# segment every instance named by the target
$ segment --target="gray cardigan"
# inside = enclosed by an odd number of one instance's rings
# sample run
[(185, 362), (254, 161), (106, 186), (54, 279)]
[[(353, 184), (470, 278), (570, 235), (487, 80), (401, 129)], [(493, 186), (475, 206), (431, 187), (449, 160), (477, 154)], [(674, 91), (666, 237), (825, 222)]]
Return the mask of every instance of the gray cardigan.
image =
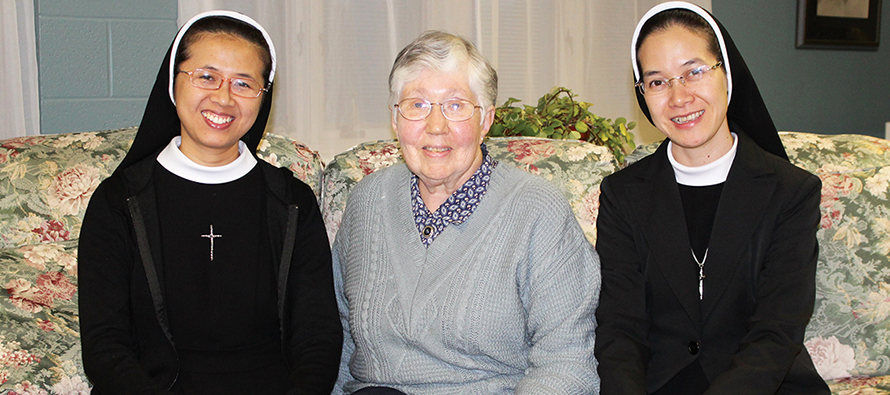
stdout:
[(411, 174), (405, 165), (397, 165), (367, 176), (351, 193), (334, 246), (334, 276), (344, 333), (344, 345), (340, 376), (334, 394), (349, 393), (366, 386), (387, 386), (412, 394), (598, 394), (599, 381), (593, 352), (596, 308), (600, 286), (599, 259), (584, 235), (563, 195), (549, 182), (503, 163), (493, 171), (487, 193), (466, 223), (449, 225), (428, 248), (424, 247), (414, 223), (409, 190)]

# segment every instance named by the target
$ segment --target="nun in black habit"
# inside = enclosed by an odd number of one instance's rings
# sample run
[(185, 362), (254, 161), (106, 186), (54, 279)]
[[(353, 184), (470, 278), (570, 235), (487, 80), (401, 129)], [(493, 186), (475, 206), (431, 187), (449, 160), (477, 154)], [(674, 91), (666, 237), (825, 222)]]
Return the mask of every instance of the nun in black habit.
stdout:
[(814, 305), (821, 180), (789, 163), (775, 127), (749, 71), (725, 29), (704, 9), (682, 1), (657, 5), (644, 15), (635, 32), (631, 51), (639, 105), (650, 120), (667, 138), (653, 154), (605, 179), (601, 185), (597, 244), (603, 279), (598, 309), (595, 351), (603, 394), (828, 394), (828, 388), (818, 374), (802, 342)]
[(82, 227), (79, 248), (79, 296), (84, 368), (96, 394), (217, 394), (224, 393), (329, 394), (338, 372), (342, 335), (333, 289), (329, 244), (313, 191), (286, 169), (278, 169), (255, 157), (269, 115), (276, 64), (274, 47), (265, 30), (251, 18), (234, 12), (214, 11), (195, 16), (181, 28), (162, 64), (132, 148), (115, 172), (98, 187), (90, 202)]

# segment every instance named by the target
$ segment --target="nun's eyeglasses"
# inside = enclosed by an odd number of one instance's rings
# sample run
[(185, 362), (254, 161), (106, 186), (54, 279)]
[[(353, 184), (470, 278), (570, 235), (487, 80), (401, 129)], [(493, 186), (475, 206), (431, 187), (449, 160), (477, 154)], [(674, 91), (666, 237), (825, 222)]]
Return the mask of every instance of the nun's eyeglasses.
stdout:
[(694, 86), (699, 83), (710, 79), (713, 70), (719, 68), (723, 62), (721, 61), (712, 66), (703, 65), (692, 69), (680, 76), (668, 79), (652, 78), (645, 78), (634, 85), (639, 89), (641, 94), (652, 96), (659, 95), (669, 91), (673, 84), (672, 80), (678, 80), (686, 86)]
[(229, 81), (229, 89), (232, 94), (240, 97), (249, 98), (257, 98), (262, 92), (267, 91), (260, 83), (252, 79), (243, 77), (227, 78), (223, 77), (220, 73), (210, 70), (200, 69), (201, 68), (190, 71), (178, 70), (179, 73), (187, 74), (192, 85), (198, 88), (208, 90), (219, 90), (224, 81)]
[(460, 99), (453, 99), (440, 103), (431, 102), (427, 100), (418, 98), (409, 98), (401, 101), (394, 106), (398, 111), (401, 116), (408, 120), (415, 121), (423, 120), (429, 116), (432, 110), (432, 105), (437, 104), (440, 106), (443, 116), (450, 121), (457, 122), (468, 120), (474, 115), (477, 108), (483, 108), (469, 101)]

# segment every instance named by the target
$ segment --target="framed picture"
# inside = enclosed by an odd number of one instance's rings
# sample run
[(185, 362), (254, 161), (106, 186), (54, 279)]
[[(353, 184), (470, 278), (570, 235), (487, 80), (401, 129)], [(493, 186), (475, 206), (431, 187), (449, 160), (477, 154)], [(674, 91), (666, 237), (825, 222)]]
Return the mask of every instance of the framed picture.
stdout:
[(796, 44), (797, 48), (817, 49), (878, 50), (880, 33), (881, 0), (798, 0), (797, 40)]

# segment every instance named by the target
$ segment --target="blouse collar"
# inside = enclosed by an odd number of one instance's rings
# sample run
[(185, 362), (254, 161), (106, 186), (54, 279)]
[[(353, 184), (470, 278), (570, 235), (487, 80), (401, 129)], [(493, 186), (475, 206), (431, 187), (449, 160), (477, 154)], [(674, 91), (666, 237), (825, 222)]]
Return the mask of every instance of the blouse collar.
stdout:
[(481, 148), (483, 159), (482, 163), (470, 178), (457, 190), (434, 212), (430, 212), (421, 198), (418, 185), (418, 178), (415, 174), (411, 176), (412, 211), (414, 215), (415, 224), (420, 234), (422, 243), (428, 247), (443, 230), (450, 224), (461, 224), (473, 213), (480, 203), (488, 188), (493, 170), (499, 163), (491, 157), (485, 144), (481, 143)]
[(678, 184), (689, 186), (705, 186), (716, 185), (725, 182), (737, 151), (738, 137), (736, 134), (731, 132), (734, 140), (731, 149), (724, 155), (712, 162), (702, 166), (691, 167), (683, 165), (676, 161), (672, 153), (672, 142), (668, 142), (667, 152), (668, 158), (673, 168), (676, 180)]

